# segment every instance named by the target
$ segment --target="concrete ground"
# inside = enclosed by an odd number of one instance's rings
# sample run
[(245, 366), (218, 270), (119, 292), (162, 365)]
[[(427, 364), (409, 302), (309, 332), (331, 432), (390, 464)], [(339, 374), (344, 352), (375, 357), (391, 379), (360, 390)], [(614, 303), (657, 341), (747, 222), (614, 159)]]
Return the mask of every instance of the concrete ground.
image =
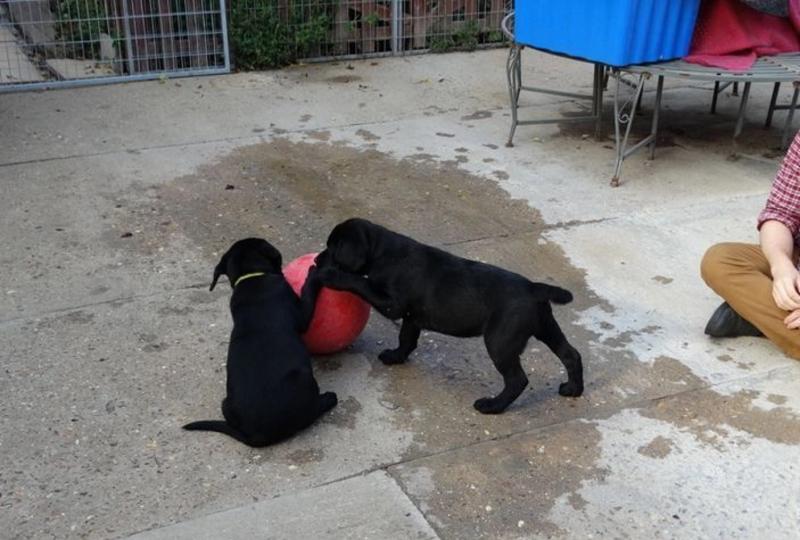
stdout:
[[(509, 123), (503, 49), (482, 52), (304, 66), (279, 71), (12, 95), (0, 97), (0, 366), (0, 454), (0, 536), (10, 538), (349, 538), (797, 538), (800, 474), (800, 367), (763, 339), (709, 340), (701, 330), (719, 300), (699, 278), (699, 262), (707, 246), (723, 240), (756, 241), (754, 223), (780, 159), (778, 129), (761, 129), (770, 87), (753, 89), (747, 127), (735, 155), (730, 140), (738, 98), (725, 92), (716, 117), (708, 115), (709, 87), (670, 82), (665, 93), (662, 135), (654, 162), (639, 154), (626, 163), (621, 188), (609, 188), (613, 156), (609, 120), (600, 141), (589, 136), (591, 125), (571, 124), (519, 128), (513, 149), (504, 147)], [(218, 434), (181, 431), (188, 420), (219, 417), (229, 330), (228, 287), (207, 292), (215, 259), (235, 239), (250, 235), (267, 237), (287, 259), (319, 249), (334, 223), (354, 215), (364, 216), (458, 254), (482, 260), (573, 290), (575, 302), (555, 309), (566, 335), (585, 357), (587, 390), (581, 399), (562, 399), (555, 391), (565, 376), (557, 359), (533, 339), (522, 357), (532, 384), (503, 416), (482, 416), (472, 409), (474, 399), (499, 391), (500, 380), (478, 339), (462, 340), (426, 333), (408, 365), (385, 367), (375, 357), (396, 339), (397, 326), (374, 314), (362, 336), (344, 353), (314, 361), (321, 388), (338, 392), (340, 404), (320, 422), (283, 444), (254, 450)], [(525, 57), (525, 76), (556, 87), (589, 87), (592, 72), (586, 65), (532, 53)], [(579, 113), (582, 106), (564, 98), (523, 96), (525, 116)], [(648, 91), (637, 130), (643, 132), (653, 93)]]

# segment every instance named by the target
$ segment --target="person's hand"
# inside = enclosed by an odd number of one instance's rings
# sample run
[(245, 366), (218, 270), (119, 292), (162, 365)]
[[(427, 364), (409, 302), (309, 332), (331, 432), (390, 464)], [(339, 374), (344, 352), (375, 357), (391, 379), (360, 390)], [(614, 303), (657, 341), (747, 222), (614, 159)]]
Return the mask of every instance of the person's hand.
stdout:
[(789, 314), (784, 320), (784, 324), (790, 329), (796, 329), (800, 328), (800, 309), (796, 309)]
[(772, 271), (773, 281), (772, 295), (775, 302), (778, 307), (787, 311), (794, 311), (800, 309), (800, 294), (797, 289), (800, 289), (800, 273), (792, 264), (788, 264)]

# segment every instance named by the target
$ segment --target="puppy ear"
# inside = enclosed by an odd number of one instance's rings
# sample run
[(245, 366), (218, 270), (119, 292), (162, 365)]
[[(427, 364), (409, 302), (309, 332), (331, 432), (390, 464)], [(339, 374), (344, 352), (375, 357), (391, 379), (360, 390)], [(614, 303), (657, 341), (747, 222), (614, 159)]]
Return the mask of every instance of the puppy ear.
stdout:
[(335, 249), (333, 258), (339, 266), (349, 271), (359, 273), (363, 272), (366, 265), (369, 246), (366, 232), (363, 227), (352, 228), (348, 234), (341, 235)]
[(228, 253), (226, 252), (222, 257), (218, 263), (215, 268), (212, 282), (209, 290), (213, 291), (215, 287), (220, 276), (224, 274), (227, 275), (227, 265)]
[(273, 246), (269, 243), (265, 241), (261, 246), (260, 253), (274, 266), (275, 270), (279, 272), (282, 268), (282, 256), (280, 252)]

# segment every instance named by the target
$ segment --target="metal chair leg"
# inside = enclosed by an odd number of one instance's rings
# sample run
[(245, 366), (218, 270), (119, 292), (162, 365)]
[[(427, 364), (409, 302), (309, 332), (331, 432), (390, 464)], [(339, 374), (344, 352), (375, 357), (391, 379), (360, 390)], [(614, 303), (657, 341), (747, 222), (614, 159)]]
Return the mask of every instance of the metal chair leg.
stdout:
[(778, 95), (781, 83), (777, 82), (774, 85), (772, 94), (765, 123), (765, 128), (769, 128), (771, 125)]
[(659, 117), (663, 90), (664, 76), (658, 76), (656, 96), (654, 106), (651, 130), (652, 141), (649, 145), (649, 151), (650, 149), (649, 158), (650, 160), (654, 159), (656, 146)]
[(720, 83), (719, 81), (715, 81), (712, 100), (710, 113), (715, 115), (716, 111), (716, 107), (717, 103), (718, 95), (720, 91)]
[[(631, 99), (620, 106), (619, 91), (621, 83), (621, 78), (618, 74), (615, 91), (614, 104), (615, 137), (616, 145), (616, 162), (614, 172), (610, 184), (613, 187), (618, 187), (623, 162), (627, 153), (627, 143), (630, 133), (635, 115), (636, 104), (640, 101), (646, 77), (646, 73), (641, 73), (636, 88), (634, 95)], [(621, 135), (621, 125), (627, 124), (625, 130), (624, 136)], [(629, 108), (629, 112), (625, 111)]]
[(782, 140), (782, 149), (786, 150), (789, 140), (789, 134), (795, 110), (797, 106), (798, 96), (800, 93), (800, 84), (796, 82), (794, 84), (794, 90), (791, 104), (788, 112), (783, 131)]
[(749, 95), (751, 83), (747, 82), (744, 86), (741, 99), (740, 104), (737, 121), (735, 128), (734, 135), (734, 141), (736, 141), (740, 135), (743, 129), (745, 113)]
[(596, 116), (595, 125), (595, 137), (599, 138), (603, 129), (602, 128), (603, 96), (605, 83), (605, 66), (602, 64), (595, 64), (594, 71), (594, 82), (593, 97), (592, 114)]
[(518, 122), (518, 102), (521, 89), (521, 70), (520, 68), (522, 47), (515, 44), (510, 48), (506, 66), (507, 70), (507, 78), (511, 108), (512, 121), (508, 140), (506, 144), (507, 147), (513, 147), (513, 138)]

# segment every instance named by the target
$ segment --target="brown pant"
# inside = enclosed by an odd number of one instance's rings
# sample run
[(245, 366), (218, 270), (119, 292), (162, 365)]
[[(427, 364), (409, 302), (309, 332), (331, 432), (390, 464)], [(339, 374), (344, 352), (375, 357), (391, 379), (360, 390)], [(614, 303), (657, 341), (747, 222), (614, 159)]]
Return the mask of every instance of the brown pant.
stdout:
[(788, 355), (796, 359), (800, 359), (800, 329), (787, 329), (783, 322), (788, 313), (776, 306), (772, 296), (772, 280), (769, 264), (759, 245), (739, 243), (722, 243), (712, 246), (706, 253), (701, 264), (701, 274), (706, 283), (740, 315), (751, 323)]

